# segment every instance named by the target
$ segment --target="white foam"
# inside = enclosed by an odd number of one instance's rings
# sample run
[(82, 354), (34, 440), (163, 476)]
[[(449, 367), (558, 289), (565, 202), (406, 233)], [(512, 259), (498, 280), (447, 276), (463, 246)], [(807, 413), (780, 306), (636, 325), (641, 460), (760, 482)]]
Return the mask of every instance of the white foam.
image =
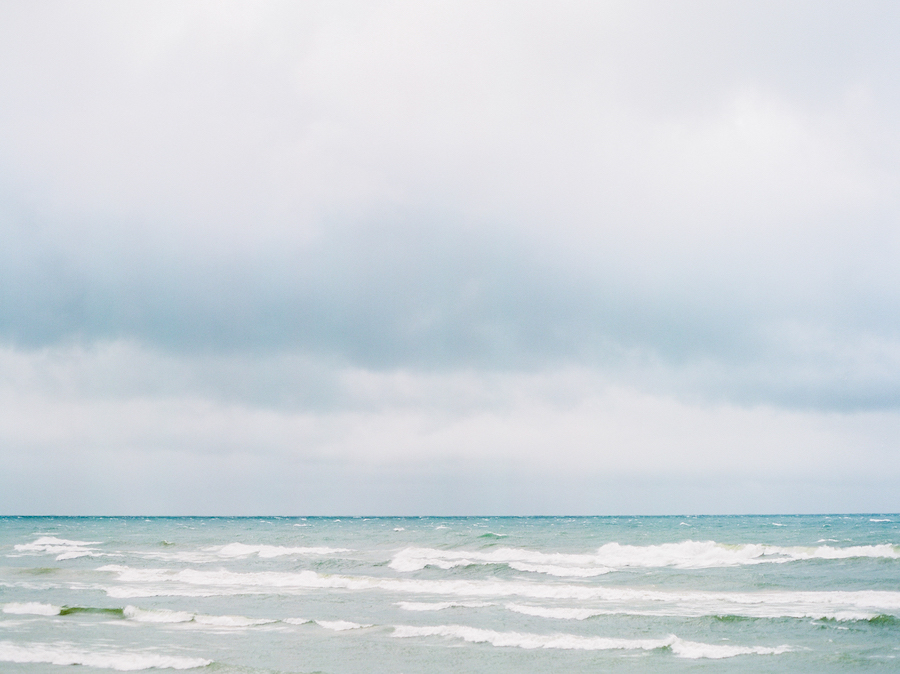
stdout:
[(14, 549), (19, 552), (32, 553), (57, 554), (56, 561), (71, 559), (86, 556), (97, 556), (97, 551), (86, 546), (100, 545), (100, 542), (79, 541), (63, 539), (54, 537), (40, 537), (31, 543), (14, 545)]
[(164, 609), (156, 609), (146, 610), (129, 605), (124, 608), (123, 613), (126, 618), (137, 622), (150, 623), (194, 623), (207, 626), (224, 627), (247, 627), (278, 622), (270, 619), (255, 619), (242, 616), (222, 615), (210, 615), (181, 611), (175, 611)]
[(147, 610), (128, 605), (123, 610), (123, 614), (126, 618), (137, 622), (150, 623), (180, 623), (189, 622), (194, 619), (195, 614), (190, 612), (166, 610), (167, 609)]
[(427, 548), (407, 548), (394, 555), (389, 566), (397, 571), (406, 572), (418, 571), (429, 565), (444, 569), (481, 564), (505, 564), (518, 570), (535, 572), (561, 576), (592, 576), (608, 573), (611, 569), (603, 565), (598, 565), (593, 555), (548, 553), (512, 548), (499, 548), (487, 552), (443, 550)]
[(490, 602), (405, 602), (401, 601), (396, 603), (397, 606), (405, 610), (414, 611), (438, 611), (453, 608), (481, 608), (496, 605)]
[(319, 547), (291, 547), (267, 545), (248, 545), (236, 542), (219, 547), (207, 548), (207, 550), (213, 552), (222, 557), (230, 558), (250, 556), (254, 554), (261, 558), (271, 558), (289, 555), (324, 555), (351, 552), (351, 549), (341, 548)]
[(289, 618), (282, 621), (289, 624), (300, 625), (308, 624), (314, 622), (314, 621), (310, 619), (300, 618)]
[(592, 577), (609, 573), (611, 569), (604, 567), (585, 568), (579, 567), (571, 567), (541, 564), (529, 564), (518, 562), (510, 562), (509, 565), (511, 569), (527, 572), (541, 573), (559, 577)]
[(757, 544), (728, 545), (709, 541), (689, 541), (646, 546), (623, 545), (618, 543), (605, 544), (592, 554), (548, 553), (512, 548), (501, 548), (488, 551), (444, 550), (429, 548), (407, 548), (394, 555), (389, 567), (401, 572), (414, 572), (429, 566), (445, 569), (480, 564), (505, 564), (516, 570), (560, 576), (589, 577), (604, 574), (617, 569), (632, 568), (661, 568), (702, 569), (768, 563), (781, 563), (817, 559), (844, 559), (865, 557), (900, 559), (900, 546), (888, 544), (844, 547), (823, 546), (785, 547)]
[(890, 522), (893, 520), (887, 519), (871, 519), (868, 521), (877, 523), (884, 522)]
[(260, 618), (251, 618), (242, 616), (230, 615), (213, 615), (195, 614), (194, 619), (195, 623), (203, 625), (221, 627), (248, 627), (269, 624), (277, 622), (277, 620)]
[(722, 645), (688, 641), (676, 638), (670, 647), (673, 653), (677, 656), (690, 659), (721, 659), (744, 655), (778, 655), (793, 650), (789, 645), (783, 645), (775, 647)]
[(329, 621), (325, 620), (316, 620), (315, 623), (323, 628), (336, 631), (343, 631), (364, 628), (371, 627), (371, 624), (361, 624), (348, 621), (340, 620)]
[(58, 615), (62, 607), (48, 604), (33, 602), (25, 603), (8, 603), (3, 606), (3, 613), (9, 614), (30, 615), (51, 616)]
[(511, 611), (531, 616), (540, 617), (569, 620), (583, 620), (609, 612), (592, 609), (578, 608), (562, 608), (531, 606), (516, 604), (508, 604), (504, 607)]
[(78, 558), (88, 556), (92, 557), (97, 556), (94, 551), (86, 550), (73, 550), (58, 555), (55, 559), (59, 561)]
[(789, 646), (776, 647), (716, 645), (680, 640), (675, 634), (661, 639), (630, 639), (580, 636), (564, 634), (545, 635), (515, 632), (501, 632), (458, 625), (440, 625), (423, 627), (395, 626), (393, 636), (400, 638), (438, 636), (456, 638), (472, 643), (487, 643), (499, 647), (514, 647), (526, 649), (550, 649), (595, 651), (610, 650), (654, 650), (668, 648), (677, 656), (691, 659), (706, 658), (718, 659), (751, 654), (780, 654), (790, 650)]
[(64, 666), (69, 665), (78, 665), (122, 671), (135, 671), (156, 668), (166, 668), (182, 670), (208, 666), (212, 661), (207, 659), (165, 655), (144, 651), (119, 651), (105, 650), (91, 651), (72, 647), (68, 644), (15, 644), (7, 642), (0, 642), (0, 661), (18, 663), (44, 663)]
[(849, 619), (865, 619), (880, 614), (900, 615), (900, 592), (892, 591), (703, 592), (699, 591), (668, 591), (591, 585), (561, 584), (498, 580), (435, 580), (318, 574), (312, 571), (239, 573), (223, 570), (216, 571), (148, 569), (134, 569), (117, 565), (108, 565), (99, 569), (117, 573), (119, 581), (128, 585), (107, 587), (107, 594), (112, 597), (165, 596), (204, 596), (261, 593), (302, 593), (311, 589), (374, 590), (485, 599), (505, 597), (526, 597), (531, 599), (568, 600), (603, 602), (597, 607), (610, 612), (677, 616), (736, 615), (752, 617), (801, 617)]

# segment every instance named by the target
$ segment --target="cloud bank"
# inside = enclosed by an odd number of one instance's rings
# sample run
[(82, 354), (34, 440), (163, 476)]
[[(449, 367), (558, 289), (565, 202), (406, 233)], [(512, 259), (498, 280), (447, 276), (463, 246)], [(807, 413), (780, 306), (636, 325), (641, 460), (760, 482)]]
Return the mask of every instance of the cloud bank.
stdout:
[(899, 11), (893, 4), (714, 3), (451, 3), (100, 3), (8, 4), (0, 11), (0, 441), (6, 466), (0, 509), (7, 512), (439, 513), (897, 510), (889, 482), (900, 476), (896, 442), (900, 400), (900, 202), (900, 98), (896, 72)]

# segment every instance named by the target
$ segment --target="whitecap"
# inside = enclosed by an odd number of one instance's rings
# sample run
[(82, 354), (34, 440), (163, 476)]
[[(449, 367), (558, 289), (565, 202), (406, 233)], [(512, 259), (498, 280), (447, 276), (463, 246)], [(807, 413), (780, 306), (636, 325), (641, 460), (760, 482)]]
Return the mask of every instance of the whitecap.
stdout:
[(434, 580), (317, 574), (308, 570), (296, 572), (248, 572), (148, 569), (133, 569), (116, 565), (109, 565), (100, 569), (117, 573), (119, 581), (127, 585), (105, 588), (110, 597), (167, 596), (203, 596), (257, 593), (302, 593), (310, 589), (379, 590), (485, 599), (516, 596), (534, 599), (593, 601), (604, 602), (603, 609), (608, 610), (687, 616), (722, 615), (805, 617), (852, 619), (865, 618), (880, 614), (900, 614), (900, 592), (883, 590), (849, 591), (799, 591), (743, 592), (666, 591), (593, 585), (559, 584), (498, 580)]
[(402, 609), (412, 611), (436, 611), (445, 610), (451, 608), (481, 608), (496, 605), (491, 602), (406, 602), (402, 601), (395, 604)]
[(62, 607), (49, 604), (34, 602), (27, 602), (25, 603), (9, 603), (4, 605), (2, 612), (7, 614), (30, 615), (50, 616), (59, 615)]
[(127, 619), (145, 623), (193, 623), (206, 626), (225, 627), (247, 627), (273, 623), (278, 621), (270, 619), (261, 619), (230, 615), (211, 615), (182, 611), (176, 611), (164, 609), (141, 609), (130, 605), (123, 608), (123, 614)]
[(456, 638), (472, 643), (487, 643), (499, 647), (515, 647), (525, 649), (550, 649), (595, 651), (614, 650), (646, 650), (669, 649), (678, 657), (693, 659), (705, 658), (718, 659), (750, 654), (775, 655), (792, 650), (786, 645), (776, 647), (717, 645), (686, 641), (672, 634), (660, 639), (633, 639), (598, 637), (588, 637), (565, 634), (548, 635), (514, 632), (502, 632), (459, 625), (419, 626), (395, 626), (392, 637), (403, 638), (438, 636)]
[(123, 609), (123, 614), (125, 618), (138, 622), (149, 623), (180, 623), (189, 622), (194, 619), (195, 613), (162, 609), (148, 610), (129, 605)]
[(78, 541), (44, 536), (46, 537), (40, 537), (31, 543), (23, 544), (17, 544), (13, 547), (18, 551), (35, 552), (56, 552), (61, 548), (84, 547), (86, 546), (99, 545), (100, 541)]
[(539, 573), (561, 577), (592, 577), (609, 573), (612, 569), (605, 567), (597, 567), (589, 568), (540, 564), (529, 564), (518, 562), (509, 562), (510, 568), (521, 571)]
[(99, 541), (80, 541), (64, 539), (48, 536), (43, 536), (30, 543), (13, 545), (16, 552), (31, 553), (57, 554), (56, 560), (59, 561), (86, 556), (98, 556), (97, 550), (87, 546), (100, 545)]
[(389, 566), (395, 570), (403, 572), (417, 571), (429, 566), (446, 569), (462, 566), (493, 564), (505, 564), (517, 570), (561, 576), (579, 576), (586, 577), (604, 574), (612, 570), (607, 566), (598, 564), (594, 555), (555, 553), (546, 553), (521, 549), (503, 547), (484, 552), (460, 550), (441, 550), (429, 548), (407, 548), (394, 555)]
[(215, 615), (195, 614), (193, 622), (201, 625), (221, 627), (247, 627), (271, 624), (277, 622), (277, 620), (261, 618), (251, 618), (243, 616), (231, 615)]
[(781, 645), (776, 647), (754, 646), (744, 646), (712, 644), (688, 641), (676, 638), (670, 647), (672, 652), (677, 656), (689, 659), (721, 659), (744, 655), (779, 655), (793, 650), (789, 645)]
[(249, 556), (254, 554), (261, 558), (271, 558), (288, 555), (327, 555), (340, 553), (351, 552), (351, 549), (324, 547), (294, 547), (263, 545), (248, 545), (236, 542), (219, 547), (206, 548), (207, 551), (214, 552), (221, 557), (232, 558)]
[(110, 669), (118, 671), (135, 671), (155, 668), (183, 670), (204, 667), (211, 664), (211, 660), (203, 658), (165, 655), (146, 651), (98, 650), (94, 651), (77, 648), (65, 643), (47, 644), (38, 643), (18, 644), (0, 641), (0, 662), (27, 663), (43, 663), (63, 666), (80, 665), (89, 667)]
[(504, 607), (511, 611), (531, 616), (568, 620), (583, 620), (609, 612), (583, 608), (560, 608), (533, 606), (514, 604), (508, 604)]
[(353, 622), (341, 620), (335, 620), (331, 621), (323, 620), (316, 620), (315, 623), (323, 628), (335, 631), (343, 631), (371, 627), (371, 624), (361, 624)]

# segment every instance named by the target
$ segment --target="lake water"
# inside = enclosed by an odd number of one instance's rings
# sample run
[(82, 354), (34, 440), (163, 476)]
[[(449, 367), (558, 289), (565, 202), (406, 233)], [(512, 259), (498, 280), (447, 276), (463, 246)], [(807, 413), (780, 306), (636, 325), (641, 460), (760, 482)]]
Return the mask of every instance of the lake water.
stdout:
[(136, 671), (156, 668), (214, 673), (312, 672), (343, 673), (493, 672), (797, 672), (900, 671), (900, 515), (679, 517), (413, 518), (0, 518), (0, 672), (61, 672), (76, 664), (80, 671)]

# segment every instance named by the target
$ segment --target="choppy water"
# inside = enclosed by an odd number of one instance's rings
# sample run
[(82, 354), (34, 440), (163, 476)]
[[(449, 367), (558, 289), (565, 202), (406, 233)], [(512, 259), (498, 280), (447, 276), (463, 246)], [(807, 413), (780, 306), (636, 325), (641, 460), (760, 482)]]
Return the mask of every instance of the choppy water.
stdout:
[(803, 672), (900, 671), (900, 515), (831, 516), (568, 518), (0, 518), (0, 671), (35, 674), (82, 664), (82, 671), (133, 671), (157, 668), (203, 672), (393, 672), (669, 672), (692, 671)]

